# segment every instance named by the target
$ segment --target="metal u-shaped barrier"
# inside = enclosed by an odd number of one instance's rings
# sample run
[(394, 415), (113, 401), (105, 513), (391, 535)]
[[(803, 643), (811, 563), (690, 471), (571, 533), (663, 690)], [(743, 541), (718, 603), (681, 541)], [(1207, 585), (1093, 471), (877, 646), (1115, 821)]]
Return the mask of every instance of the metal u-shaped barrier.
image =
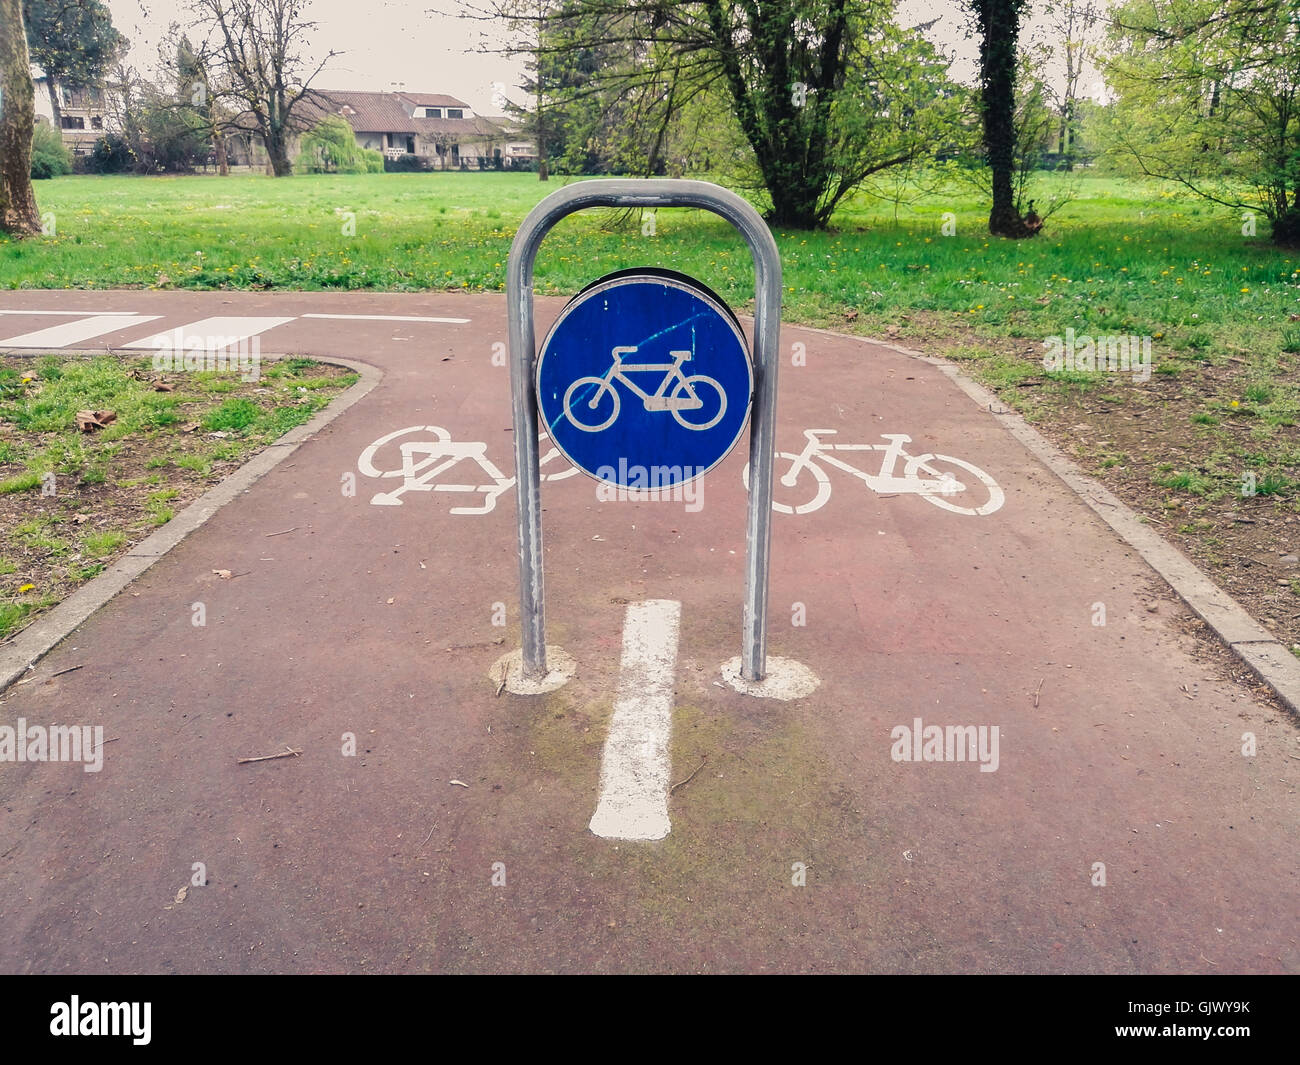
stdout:
[(767, 671), (766, 629), (781, 295), (781, 264), (774, 237), (754, 207), (738, 195), (713, 183), (676, 179), (606, 179), (577, 182), (548, 196), (526, 216), (511, 245), (507, 271), (508, 334), (515, 443), (523, 676), (539, 680), (547, 675), (538, 428), (538, 403), (534, 385), (537, 353), (533, 315), (533, 271), (536, 254), (544, 237), (559, 220), (576, 211), (591, 207), (642, 208), (681, 207), (709, 210), (731, 222), (746, 240), (753, 258), (756, 290), (753, 347), (753, 394), (751, 406), (745, 597), (742, 624), (741, 674), (747, 681), (763, 681)]

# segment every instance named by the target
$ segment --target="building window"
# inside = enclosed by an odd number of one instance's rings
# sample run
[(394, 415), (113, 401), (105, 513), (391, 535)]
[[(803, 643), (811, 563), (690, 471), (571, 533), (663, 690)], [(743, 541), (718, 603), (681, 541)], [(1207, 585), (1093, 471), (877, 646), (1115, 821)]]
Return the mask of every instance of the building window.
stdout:
[(63, 129), (74, 129), (85, 130), (85, 119), (81, 116), (75, 116), (63, 115), (61, 118), (61, 124)]
[(91, 122), (91, 127), (94, 129), (103, 129), (103, 120), (101, 116), (93, 116)]
[(426, 107), (424, 113), (427, 118), (442, 118), (442, 109), (438, 107)]
[(461, 119), (464, 117), (463, 113), (463, 109), (452, 108), (448, 108), (446, 117), (450, 119)]

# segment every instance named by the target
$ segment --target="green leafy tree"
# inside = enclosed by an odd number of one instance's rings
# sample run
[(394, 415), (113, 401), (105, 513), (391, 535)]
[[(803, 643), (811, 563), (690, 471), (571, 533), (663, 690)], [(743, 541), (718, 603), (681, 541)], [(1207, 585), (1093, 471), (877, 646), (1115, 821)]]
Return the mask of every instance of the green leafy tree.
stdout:
[(88, 89), (100, 82), (120, 52), (124, 52), (128, 42), (114, 27), (107, 6), (99, 0), (23, 0), (23, 12), (31, 58), (44, 72), (56, 129), (62, 126), (62, 105), (59, 95), (59, 87)]
[[(565, 172), (658, 175), (677, 169), (672, 153), (681, 148), (679, 133), (688, 108), (707, 95), (714, 110), (728, 106), (708, 82), (690, 79), (672, 49), (658, 42), (645, 47), (619, 39), (617, 27), (608, 19), (561, 10), (551, 15), (544, 28), (540, 53), (528, 66), (529, 74), (523, 86), (535, 106), (530, 110), (514, 109), (526, 130), (540, 140), (544, 158)], [(538, 85), (546, 86), (538, 105)]]
[(383, 152), (359, 147), (351, 125), (339, 115), (327, 115), (302, 138), (297, 166), (306, 173), (338, 173), (351, 174), (384, 172)]
[(188, 171), (207, 156), (210, 130), (201, 117), (191, 110), (175, 107), (169, 97), (154, 96), (146, 103), (142, 116), (143, 151), (140, 157), (140, 169), (148, 171)]
[[(540, 72), (543, 145), (550, 119), (568, 102), (592, 98), (616, 116), (611, 128), (633, 131), (642, 138), (646, 172), (658, 172), (667, 165), (665, 153), (681, 114), (707, 94), (725, 103), (771, 206), (768, 216), (774, 223), (797, 228), (824, 228), (840, 200), (870, 175), (926, 152), (928, 142), (907, 133), (934, 104), (942, 111), (949, 97), (908, 96), (907, 87), (925, 61), (894, 25), (892, 0), (788, 0), (759, 4), (746, 0), (669, 4), (659, 0), (564, 0), (535, 17), (523, 6), (504, 0), (476, 17), (508, 17), (536, 28), (525, 48)], [(606, 135), (582, 140), (580, 149), (617, 159), (616, 140)], [(548, 82), (547, 72), (558, 69), (580, 77), (572, 88)], [(882, 105), (896, 91), (901, 94), (882, 110)]]
[(1143, 174), (1173, 180), (1206, 199), (1243, 212), (1261, 212), (1269, 221), (1275, 244), (1300, 247), (1300, 0), (1130, 0), (1112, 12), (1112, 28), (1105, 72), (1118, 97), (1107, 128), (1111, 146)]

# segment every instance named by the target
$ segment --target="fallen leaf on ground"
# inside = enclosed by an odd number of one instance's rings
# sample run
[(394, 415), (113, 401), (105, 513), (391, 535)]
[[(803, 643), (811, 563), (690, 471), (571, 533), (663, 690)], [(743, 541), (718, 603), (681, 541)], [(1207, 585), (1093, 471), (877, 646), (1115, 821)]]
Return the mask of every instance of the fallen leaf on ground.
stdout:
[(232, 571), (225, 569), (215, 569), (211, 572), (223, 580), (230, 580), (232, 577)]
[(158, 381), (154, 383), (154, 390), (158, 392), (170, 392), (174, 391), (175, 387), (174, 385), (164, 381)]
[(117, 416), (115, 411), (99, 411), (83, 410), (77, 412), (75, 416), (77, 427), (81, 432), (90, 432), (97, 428), (104, 428), (116, 420)]
[(180, 427), (180, 431), (184, 433), (192, 433), (200, 427), (200, 423), (196, 422), (191, 422), (185, 424)]
[(469, 789), (470, 786), (468, 784), (457, 779), (454, 779), (449, 782), (451, 786), (454, 785)]
[(188, 893), (188, 885), (187, 885), (180, 888), (177, 892), (174, 899), (174, 903), (178, 904), (184, 902)]
[(78, 525), (88, 521), (90, 516), (86, 514), (74, 514), (72, 517), (73, 522)]

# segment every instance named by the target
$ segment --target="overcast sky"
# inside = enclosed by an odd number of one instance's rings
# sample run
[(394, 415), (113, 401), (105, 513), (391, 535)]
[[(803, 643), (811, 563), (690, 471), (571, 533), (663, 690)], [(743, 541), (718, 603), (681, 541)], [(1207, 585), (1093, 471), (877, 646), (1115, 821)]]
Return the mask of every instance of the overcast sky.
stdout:
[[(453, 95), (466, 101), (479, 113), (500, 113), (493, 103), (494, 83), (504, 83), (507, 94), (520, 101), (521, 62), (475, 51), (485, 38), (496, 37), (499, 31), (475, 21), (430, 13), (429, 7), (440, 0), (310, 0), (306, 15), (320, 24), (312, 37), (314, 55), (321, 58), (332, 48), (343, 53), (334, 57), (313, 84), (322, 88), (383, 91), (396, 88)], [(158, 43), (171, 22), (188, 23), (186, 0), (107, 0), (116, 27), (133, 41), (131, 62), (142, 71), (156, 73)], [(970, 83), (975, 69), (976, 43), (966, 38), (964, 7), (956, 0), (901, 0), (898, 20), (908, 26), (942, 16), (929, 35), (958, 57), (951, 75)], [(463, 6), (447, 0), (439, 5), (448, 11)], [(1090, 91), (1086, 77), (1083, 92)]]

